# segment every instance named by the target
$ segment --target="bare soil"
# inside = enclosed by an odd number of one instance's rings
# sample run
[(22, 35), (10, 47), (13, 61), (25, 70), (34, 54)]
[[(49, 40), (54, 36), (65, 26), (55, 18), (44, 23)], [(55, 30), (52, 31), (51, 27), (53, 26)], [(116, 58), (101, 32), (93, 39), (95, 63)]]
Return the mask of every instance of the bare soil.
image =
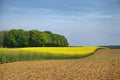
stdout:
[(34, 61), (25, 61), (9, 63), (0, 64), (0, 80), (120, 80), (120, 49), (102, 49), (100, 50), (99, 50), (93, 55), (83, 59), (64, 60), (52, 60)]

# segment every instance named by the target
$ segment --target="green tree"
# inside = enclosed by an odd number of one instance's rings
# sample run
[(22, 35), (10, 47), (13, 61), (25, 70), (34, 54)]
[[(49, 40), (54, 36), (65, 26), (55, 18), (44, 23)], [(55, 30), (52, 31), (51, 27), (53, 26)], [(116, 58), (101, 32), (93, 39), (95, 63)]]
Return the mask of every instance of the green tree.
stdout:
[(29, 46), (34, 47), (41, 47), (43, 44), (43, 39), (41, 35), (42, 32), (41, 32), (37, 30), (30, 30), (29, 33), (30, 36), (29, 41)]
[(61, 42), (62, 40), (61, 44), (63, 47), (67, 47), (69, 45), (67, 40), (62, 34), (61, 38), (62, 38)]
[(9, 33), (5, 35), (4, 42), (4, 47), (16, 47), (17, 46), (16, 37), (15, 39), (16, 30), (11, 30), (8, 32)]
[(17, 30), (16, 36), (16, 40), (18, 44), (17, 47), (26, 47), (30, 45), (28, 45), (29, 41), (29, 33), (28, 32), (21, 29), (19, 30)]
[(44, 45), (42, 46), (50, 47), (52, 43), (52, 38), (51, 37), (52, 33), (47, 31), (43, 32), (42, 31), (42, 35), (41, 33), (43, 39), (43, 43)]
[(17, 29), (12, 29), (14, 30), (10, 30), (8, 33), (8, 34), (5, 35), (4, 42), (4, 46), (7, 47), (24, 47), (28, 46), (29, 36), (28, 32), (21, 29), (15, 30)]
[(7, 33), (7, 31), (0, 31), (0, 47), (3, 47), (4, 37)]
[(37, 30), (33, 30), (27, 31), (20, 29), (14, 29), (10, 30), (5, 36), (4, 34), (3, 46), (6, 47), (63, 47), (68, 46), (68, 44), (67, 40), (63, 35), (55, 34), (49, 31), (46, 31), (42, 32)]

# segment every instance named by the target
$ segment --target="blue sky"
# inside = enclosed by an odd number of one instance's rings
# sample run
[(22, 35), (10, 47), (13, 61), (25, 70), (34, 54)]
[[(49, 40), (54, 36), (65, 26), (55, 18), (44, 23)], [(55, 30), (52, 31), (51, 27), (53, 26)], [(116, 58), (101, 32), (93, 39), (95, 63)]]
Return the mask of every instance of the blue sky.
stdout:
[(83, 46), (90, 45), (120, 45), (120, 0), (0, 0), (0, 30), (20, 29), (23, 29), (27, 30), (36, 29), (43, 31), (47, 30), (56, 33), (60, 34), (65, 35), (68, 40), (70, 45), (79, 45)]

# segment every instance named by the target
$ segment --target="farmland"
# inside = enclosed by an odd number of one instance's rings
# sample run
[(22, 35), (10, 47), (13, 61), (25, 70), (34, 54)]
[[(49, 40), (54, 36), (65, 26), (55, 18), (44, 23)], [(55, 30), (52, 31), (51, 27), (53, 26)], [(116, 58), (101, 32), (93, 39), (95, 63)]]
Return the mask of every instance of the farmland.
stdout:
[(89, 47), (36, 47), (20, 48), (0, 48), (0, 62), (3, 63), (9, 62), (22, 61), (36, 60), (57, 59), (73, 59), (80, 58), (91, 55), (98, 49), (102, 47), (90, 46), (91, 47), (87, 46)]
[(9, 63), (0, 64), (0, 79), (3, 80), (38, 80), (119, 80), (120, 78), (120, 49), (99, 49), (101, 50), (97, 50), (96, 53), (88, 57), (80, 59), (76, 59), (72, 60), (71, 59), (67, 60), (52, 60), (28, 61), (24, 61)]

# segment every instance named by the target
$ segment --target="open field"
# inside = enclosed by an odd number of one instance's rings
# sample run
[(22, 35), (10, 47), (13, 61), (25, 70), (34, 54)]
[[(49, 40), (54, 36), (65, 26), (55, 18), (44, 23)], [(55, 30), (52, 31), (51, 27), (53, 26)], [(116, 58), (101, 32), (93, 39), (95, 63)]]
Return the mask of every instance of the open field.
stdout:
[(120, 80), (120, 49), (100, 49), (94, 54), (88, 57), (82, 59), (68, 60), (52, 60), (34, 61), (25, 61), (9, 63), (0, 64), (0, 79), (3, 80)]
[(0, 48), (0, 63), (12, 62), (19, 61), (23, 61), (36, 60), (57, 59), (74, 59), (83, 57), (91, 55), (98, 49), (102, 47), (91, 46), (89, 47), (36, 47), (20, 48)]

